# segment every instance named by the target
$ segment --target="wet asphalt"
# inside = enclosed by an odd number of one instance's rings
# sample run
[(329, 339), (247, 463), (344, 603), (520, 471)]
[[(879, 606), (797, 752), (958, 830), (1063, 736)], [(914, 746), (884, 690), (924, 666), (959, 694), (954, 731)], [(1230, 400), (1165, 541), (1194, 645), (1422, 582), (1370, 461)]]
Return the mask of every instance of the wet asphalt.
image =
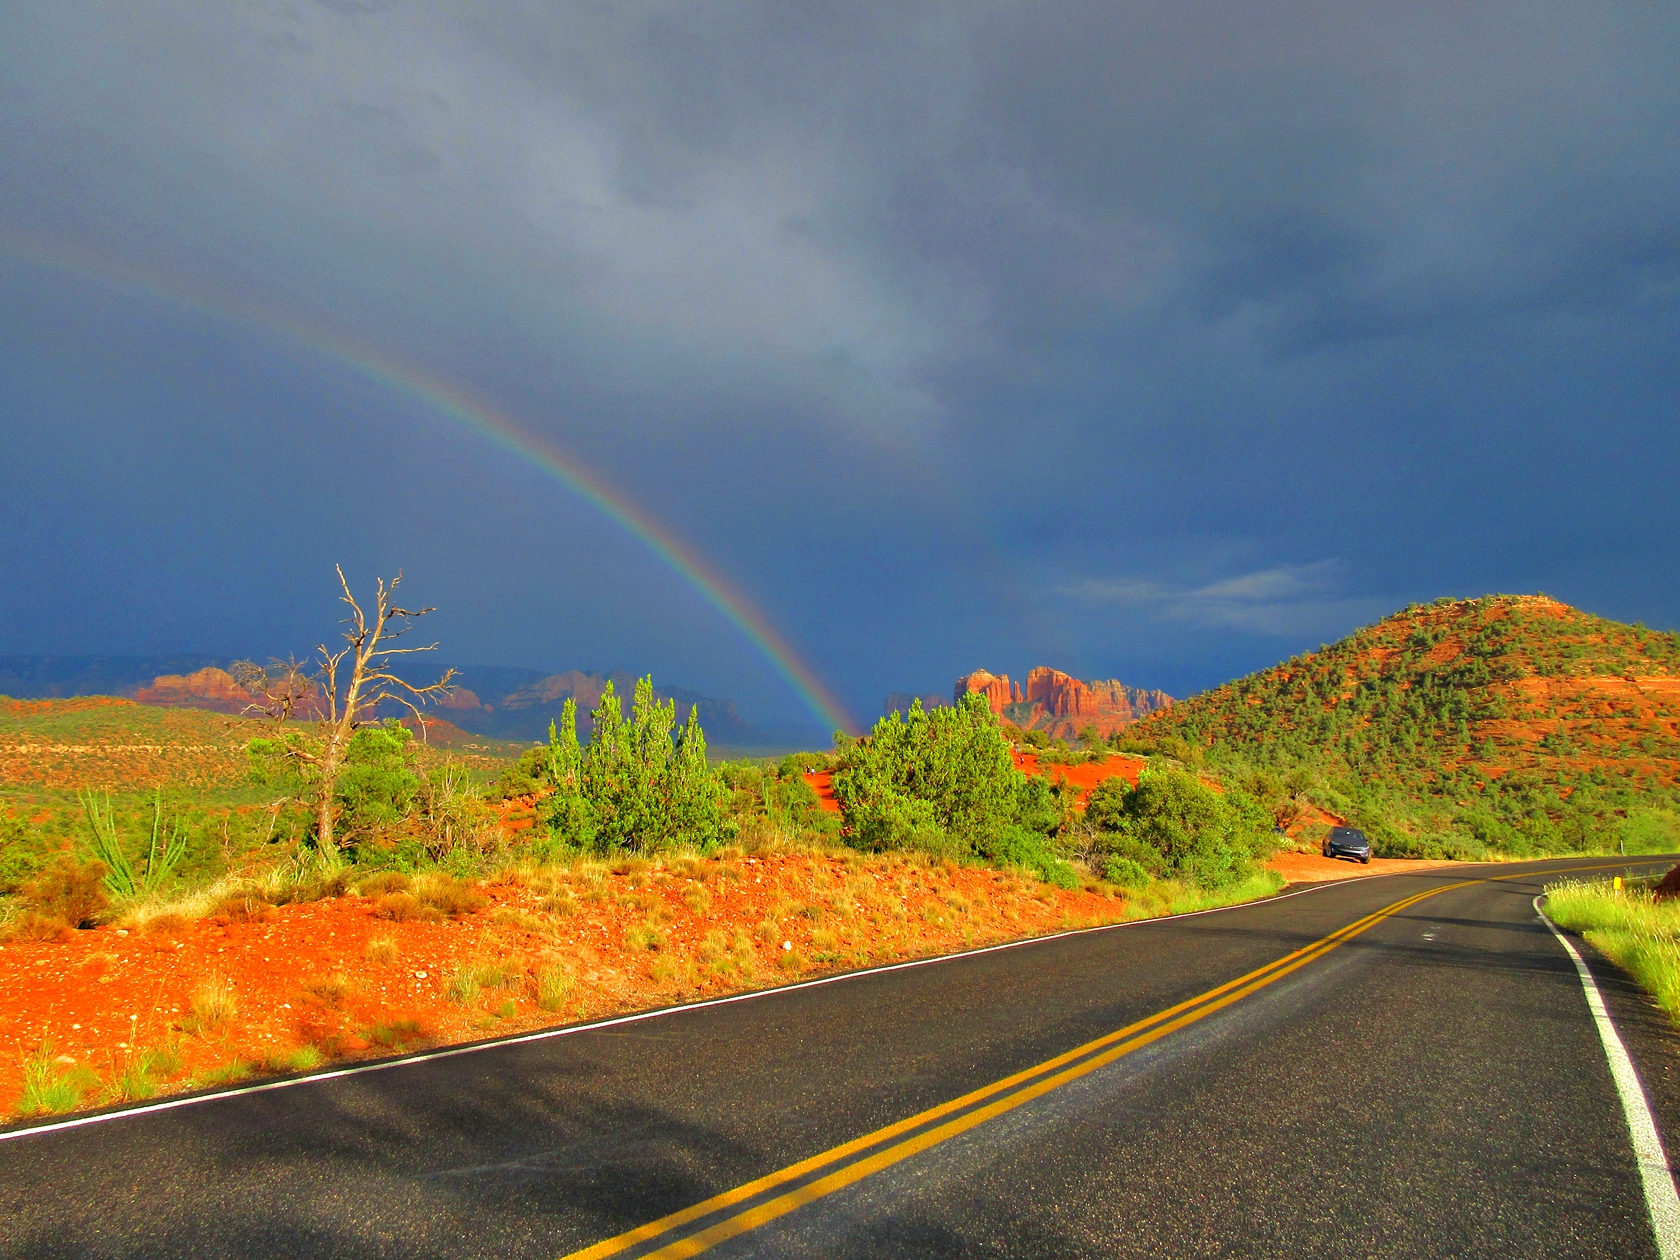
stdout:
[[(1550, 873), (1606, 860), (1584, 860), (1367, 878), (1222, 912), (1079, 934), (475, 1052), (0, 1140), (0, 1256), (558, 1257), (1022, 1070), (1281, 957), (1407, 895), (1472, 877), (1484, 881), (1426, 899), (1253, 995), (1034, 1101), (717, 1247), (710, 1255), (843, 1256), (1656, 1256), (1623, 1117), (1573, 966), (1530, 907)], [(1588, 954), (1645, 1083), (1666, 1142), (1680, 1141), (1680, 1059), (1669, 1023), (1615, 968)], [(1673, 860), (1640, 859), (1628, 871), (1664, 870)]]

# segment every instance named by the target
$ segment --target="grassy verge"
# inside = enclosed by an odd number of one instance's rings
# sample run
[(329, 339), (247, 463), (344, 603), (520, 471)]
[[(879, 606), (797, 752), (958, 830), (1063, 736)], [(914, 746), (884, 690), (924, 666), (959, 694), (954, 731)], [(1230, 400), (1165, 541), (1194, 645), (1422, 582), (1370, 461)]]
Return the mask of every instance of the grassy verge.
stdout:
[(1581, 934), (1595, 948), (1629, 972), (1652, 995), (1675, 1023), (1680, 1026), (1680, 901), (1655, 902), (1649, 888), (1633, 884), (1616, 890), (1608, 880), (1591, 882), (1565, 881), (1547, 886), (1544, 910), (1555, 923)]

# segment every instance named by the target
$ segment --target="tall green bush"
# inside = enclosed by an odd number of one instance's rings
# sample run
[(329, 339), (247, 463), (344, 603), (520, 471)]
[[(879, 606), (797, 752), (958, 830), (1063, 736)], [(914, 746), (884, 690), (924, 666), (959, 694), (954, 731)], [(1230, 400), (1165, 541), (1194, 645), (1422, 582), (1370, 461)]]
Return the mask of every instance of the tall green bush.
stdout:
[(955, 707), (926, 711), (915, 701), (906, 717), (896, 713), (879, 720), (869, 735), (843, 752), (832, 785), (854, 844), (869, 849), (910, 847), (961, 854), (984, 854), (1010, 826), (1022, 826), (1041, 835), (1059, 821), (1059, 812), (1048, 805), (1044, 781), (1027, 779), (1015, 766), (1007, 743), (984, 697), (970, 694)]
[(1226, 887), (1252, 874), (1254, 860), (1268, 853), (1273, 846), (1272, 816), (1254, 796), (1238, 788), (1218, 792), (1185, 770), (1158, 758), (1145, 765), (1134, 789), (1118, 778), (1106, 780), (1088, 797), (1085, 820), (1103, 834), (1097, 850), (1105, 855), (1105, 864), (1135, 879), (1136, 867), (1155, 875), (1180, 878), (1208, 888)]
[(389, 720), (357, 729), (349, 740), (343, 766), (335, 785), (335, 800), (338, 807), (337, 822), (344, 832), (353, 833), (394, 825), (412, 813), (421, 784), (411, 744), (413, 733), (398, 721)]
[(610, 682), (591, 716), (593, 731), (588, 746), (579, 746), (575, 702), (566, 701), (559, 724), (551, 727), (547, 769), (555, 788), (547, 803), (547, 820), (559, 839), (584, 850), (650, 852), (686, 843), (705, 849), (721, 837), (723, 783), (706, 762), (705, 740), (695, 707), (675, 738), (675, 702), (656, 700), (650, 676), (637, 681), (628, 721)]

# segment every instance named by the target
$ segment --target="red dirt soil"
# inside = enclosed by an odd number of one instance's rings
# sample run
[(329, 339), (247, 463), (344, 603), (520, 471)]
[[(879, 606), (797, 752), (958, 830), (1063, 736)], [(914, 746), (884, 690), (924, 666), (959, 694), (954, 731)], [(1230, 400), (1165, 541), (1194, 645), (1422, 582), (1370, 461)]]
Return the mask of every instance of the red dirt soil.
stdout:
[[(786, 982), (804, 976), (1131, 917), (1125, 898), (1100, 892), (1062, 891), (992, 870), (923, 866), (901, 860), (774, 856), (683, 864), (561, 882), (577, 894), (573, 913), (544, 913), (537, 893), (520, 880), (492, 881), (481, 888), (490, 904), (453, 922), (389, 921), (377, 917), (374, 899), (355, 896), (267, 909), (257, 921), (174, 920), (144, 931), (108, 927), (66, 933), (60, 942), (13, 941), (0, 947), (0, 1115), (11, 1114), (21, 1095), (23, 1061), (48, 1042), (61, 1067), (92, 1067), (107, 1088), (139, 1049), (178, 1042), (183, 1063), (163, 1092), (205, 1083), (204, 1073), (279, 1059), (303, 1046), (314, 1046), (328, 1059), (368, 1057), (418, 1045), (449, 1043)], [(238, 1013), (220, 1030), (190, 1033), (191, 993), (212, 975), (231, 981)], [(466, 1002), (451, 1001), (447, 989), (458, 967), (483, 960), (507, 964), (518, 975), (513, 988), (490, 989)], [(535, 1004), (535, 972), (556, 965), (574, 982), (560, 1010), (544, 1011)], [(634, 948), (630, 930), (652, 922), (662, 937), (653, 951)], [(365, 950), (375, 936), (395, 941), (395, 961), (369, 962)], [(709, 932), (729, 937), (722, 965), (717, 960), (720, 938), (703, 948)], [(94, 1091), (83, 1102), (95, 1106), (110, 1096)]]
[[(1036, 755), (1012, 751), (1015, 766), (1028, 775), (1048, 776), (1053, 783), (1061, 778), (1080, 790), (1079, 804), (1083, 805), (1091, 790), (1105, 779), (1122, 776), (1130, 786), (1136, 786), (1139, 774), (1145, 763), (1145, 758), (1113, 753), (1103, 762), (1066, 765), (1051, 763), (1043, 766)], [(832, 771), (806, 772), (805, 780), (818, 795), (820, 808), (826, 812), (841, 813), (832, 788)]]

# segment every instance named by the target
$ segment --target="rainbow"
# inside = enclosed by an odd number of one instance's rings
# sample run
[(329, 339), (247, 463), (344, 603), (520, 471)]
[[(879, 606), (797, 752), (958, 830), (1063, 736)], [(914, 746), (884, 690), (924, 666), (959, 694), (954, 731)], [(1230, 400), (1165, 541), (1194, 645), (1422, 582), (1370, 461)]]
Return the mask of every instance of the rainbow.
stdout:
[(285, 339), (451, 421), (556, 480), (633, 535), (733, 625), (824, 723), (850, 733), (859, 730), (846, 708), (770, 622), (761, 610), (713, 565), (616, 487), (550, 442), (520, 426), (504, 412), (380, 348), (341, 333), (327, 334), (242, 300), (225, 297), (98, 257), (85, 249), (72, 249), (0, 229), (0, 250), (20, 260), (70, 272), (103, 285), (124, 287), (225, 320), (237, 321)]

